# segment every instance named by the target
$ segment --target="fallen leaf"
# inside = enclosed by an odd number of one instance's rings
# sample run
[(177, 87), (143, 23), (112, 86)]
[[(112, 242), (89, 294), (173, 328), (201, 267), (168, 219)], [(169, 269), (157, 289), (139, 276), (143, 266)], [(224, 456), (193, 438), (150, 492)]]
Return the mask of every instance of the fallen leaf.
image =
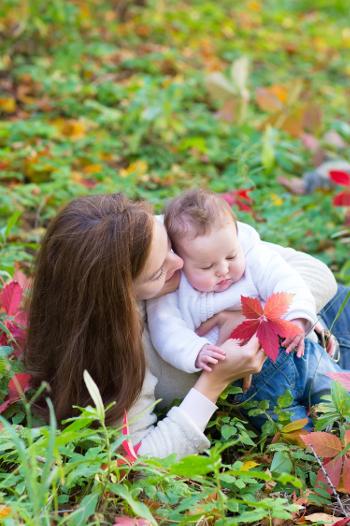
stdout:
[(14, 113), (16, 110), (16, 101), (14, 98), (6, 97), (7, 98), (4, 97), (0, 98), (0, 114), (1, 112), (6, 113)]
[(12, 510), (9, 506), (4, 505), (0, 505), (0, 518), (5, 518), (9, 516), (11, 514)]
[(335, 131), (334, 130), (328, 132), (324, 135), (323, 140), (326, 144), (332, 146), (336, 148), (341, 149), (346, 147), (346, 144), (342, 137)]
[(324, 513), (319, 512), (321, 513), (315, 513), (308, 515), (304, 516), (304, 518), (309, 522), (313, 522), (311, 523), (318, 522), (323, 522), (326, 524), (333, 525), (337, 519), (338, 518), (331, 515)]
[(332, 458), (338, 454), (343, 449), (342, 444), (339, 438), (335, 435), (330, 433), (324, 432), (319, 431), (310, 433), (302, 438), (305, 444), (313, 447), (317, 455), (323, 457), (328, 457)]
[(283, 102), (274, 91), (273, 89), (269, 88), (265, 88), (261, 87), (256, 89), (256, 101), (260, 109), (267, 112), (272, 113), (278, 112), (283, 109)]

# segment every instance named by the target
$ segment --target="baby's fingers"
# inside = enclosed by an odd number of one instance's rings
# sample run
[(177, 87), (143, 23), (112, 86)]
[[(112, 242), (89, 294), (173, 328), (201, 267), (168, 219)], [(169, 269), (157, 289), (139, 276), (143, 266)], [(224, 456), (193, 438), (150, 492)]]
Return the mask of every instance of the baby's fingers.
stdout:
[(283, 342), (284, 347), (285, 345), (286, 353), (288, 354), (294, 351), (298, 345), (300, 340), (299, 341), (299, 337), (294, 337), (296, 338), (292, 338), (288, 339), (288, 341)]
[(207, 355), (215, 358), (219, 360), (224, 360), (226, 356), (226, 353), (220, 349), (218, 350), (213, 350), (207, 351)]

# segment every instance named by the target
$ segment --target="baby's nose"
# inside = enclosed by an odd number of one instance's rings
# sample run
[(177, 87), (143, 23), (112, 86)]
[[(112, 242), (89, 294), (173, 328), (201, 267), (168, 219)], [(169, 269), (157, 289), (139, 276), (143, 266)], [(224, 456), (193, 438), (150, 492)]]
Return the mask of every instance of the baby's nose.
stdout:
[(224, 261), (226, 262), (222, 262), (217, 268), (216, 271), (216, 275), (219, 277), (224, 276), (228, 273), (229, 267), (228, 262)]

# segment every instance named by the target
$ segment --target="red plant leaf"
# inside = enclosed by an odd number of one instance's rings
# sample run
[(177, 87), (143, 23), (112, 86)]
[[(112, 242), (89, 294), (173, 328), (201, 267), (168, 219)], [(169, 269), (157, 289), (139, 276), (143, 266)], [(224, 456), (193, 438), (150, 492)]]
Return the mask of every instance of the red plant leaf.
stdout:
[(273, 320), (281, 318), (287, 311), (292, 301), (294, 294), (287, 293), (283, 292), (279, 292), (271, 295), (267, 300), (265, 305), (264, 312), (265, 317), (269, 319), (269, 320)]
[(342, 474), (343, 480), (343, 486), (345, 491), (349, 494), (350, 492), (350, 459), (348, 456), (344, 456), (346, 457), (343, 457), (344, 462), (343, 463), (343, 470)]
[(312, 446), (318, 456), (332, 458), (336, 456), (343, 448), (342, 444), (339, 438), (331, 433), (323, 432), (312, 432), (302, 437), (302, 439), (306, 445)]
[(16, 270), (13, 276), (13, 280), (19, 283), (23, 290), (24, 291), (28, 288), (29, 288), (30, 283), (30, 279), (20, 270)]
[[(344, 436), (344, 447), (348, 445), (350, 442), (350, 429), (349, 429), (345, 431)], [(350, 454), (350, 451), (348, 451), (347, 454)]]
[(19, 308), (22, 298), (23, 290), (21, 286), (20, 286), (18, 282), (13, 280), (4, 287), (0, 295), (0, 302), (2, 306), (5, 310), (8, 315), (12, 316), (16, 314)]
[(30, 387), (31, 375), (27, 373), (16, 373), (9, 382), (8, 387), (9, 396), (12, 397), (18, 396), (23, 392), (27, 391)]
[(350, 206), (350, 193), (348, 192), (340, 192), (340, 193), (335, 196), (334, 196), (332, 201), (334, 206)]
[(243, 340), (243, 341), (248, 340), (255, 334), (258, 329), (260, 322), (259, 320), (246, 320), (236, 327), (232, 332), (230, 336), (230, 338), (236, 339)]
[(252, 209), (250, 205), (251, 205), (253, 201), (249, 194), (249, 192), (253, 189), (249, 188), (247, 189), (243, 189), (233, 190), (225, 193), (221, 193), (220, 196), (231, 206), (236, 205), (239, 209), (247, 212), (252, 213)]
[(274, 331), (281, 337), (284, 338), (292, 338), (302, 333), (302, 329), (294, 323), (287, 320), (281, 319), (277, 319), (270, 322), (269, 321), (269, 325), (273, 326)]
[[(329, 478), (335, 487), (336, 489), (338, 486), (340, 481), (343, 464), (343, 457), (338, 457), (340, 458), (333, 459), (323, 464), (324, 468), (327, 473)], [(326, 487), (328, 492), (331, 493), (331, 489), (324, 475), (322, 470), (320, 469), (317, 475), (317, 481), (324, 483)]]
[(113, 525), (114, 526), (150, 526), (151, 524), (148, 520), (141, 518), (137, 518), (125, 516), (117, 516)]
[(259, 299), (250, 297), (241, 296), (241, 300), (242, 312), (245, 317), (249, 319), (257, 319), (264, 314), (264, 310)]
[(9, 382), (8, 387), (8, 396), (6, 400), (0, 405), (0, 414), (4, 412), (8, 407), (10, 405), (20, 399), (21, 394), (28, 390), (30, 386), (31, 375), (26, 373), (16, 373)]
[(345, 517), (333, 523), (332, 526), (345, 526), (349, 524), (350, 523), (350, 519), (349, 517)]
[[(137, 459), (137, 452), (141, 446), (141, 442), (139, 443), (134, 447), (132, 443), (129, 438), (127, 439), (126, 439), (122, 442), (122, 446), (126, 454), (124, 458), (130, 463), (134, 463)], [(125, 410), (124, 413), (122, 430), (122, 434), (128, 437), (129, 433), (129, 429), (128, 422), (127, 413)]]
[(328, 373), (324, 373), (333, 380), (339, 383), (343, 386), (349, 391), (350, 391), (350, 373), (344, 372), (326, 372)]
[(331, 180), (337, 184), (345, 186), (350, 186), (350, 173), (345, 171), (339, 170), (330, 170), (329, 172), (329, 176)]
[(266, 355), (274, 362), (277, 360), (280, 345), (279, 344), (279, 339), (278, 335), (275, 331), (272, 323), (267, 322), (261, 323), (257, 331), (257, 336), (260, 343)]

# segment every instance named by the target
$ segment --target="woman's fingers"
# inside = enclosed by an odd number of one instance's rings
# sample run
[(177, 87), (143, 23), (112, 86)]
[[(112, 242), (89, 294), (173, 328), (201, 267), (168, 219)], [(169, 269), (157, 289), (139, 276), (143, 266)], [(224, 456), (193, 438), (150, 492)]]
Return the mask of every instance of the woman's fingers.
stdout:
[(219, 324), (220, 318), (220, 313), (219, 313), (210, 318), (199, 326), (196, 330), (197, 335), (202, 337), (203, 336), (204, 336), (211, 330)]
[(243, 385), (242, 387), (243, 391), (247, 391), (250, 387), (252, 382), (252, 375), (250, 374), (243, 378)]

